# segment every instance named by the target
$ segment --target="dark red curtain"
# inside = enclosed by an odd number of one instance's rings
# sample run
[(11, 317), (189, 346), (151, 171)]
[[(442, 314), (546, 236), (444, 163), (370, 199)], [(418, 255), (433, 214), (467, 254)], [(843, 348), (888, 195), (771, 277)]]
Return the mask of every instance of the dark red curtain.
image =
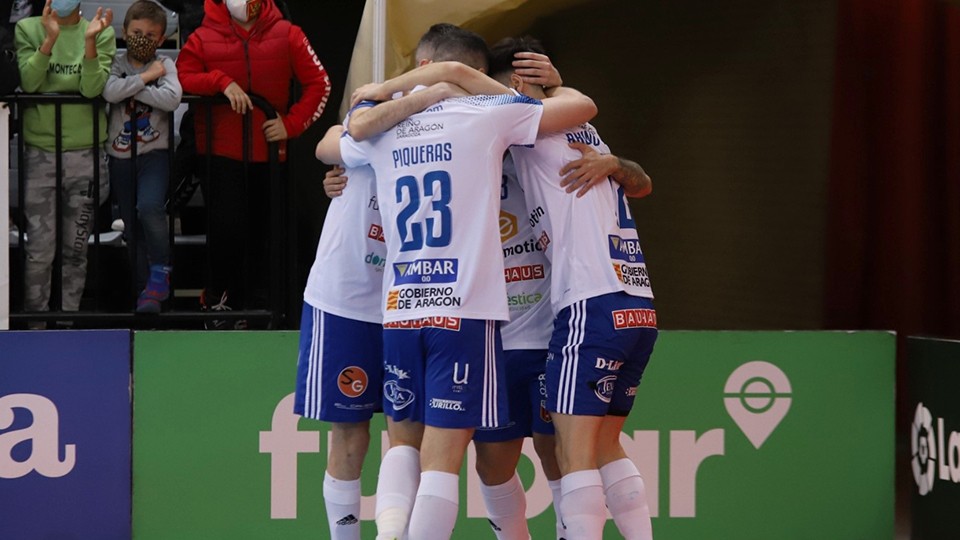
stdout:
[(894, 329), (901, 335), (926, 335), (960, 338), (960, 8), (942, 0), (839, 0), (836, 68), (828, 201), (825, 283), (825, 324), (830, 328), (859, 329)]

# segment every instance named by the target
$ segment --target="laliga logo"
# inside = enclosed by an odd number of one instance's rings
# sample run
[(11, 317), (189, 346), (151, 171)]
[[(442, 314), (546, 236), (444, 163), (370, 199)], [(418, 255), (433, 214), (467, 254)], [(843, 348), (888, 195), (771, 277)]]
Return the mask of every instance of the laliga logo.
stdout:
[(942, 480), (960, 484), (960, 433), (954, 431), (947, 434), (942, 416), (937, 418), (937, 427), (934, 431), (932, 414), (922, 403), (918, 404), (911, 428), (911, 468), (921, 496), (928, 494), (933, 490), (934, 482), (937, 476)]
[(784, 418), (791, 405), (791, 388), (788, 378), (776, 365), (762, 361), (754, 361), (743, 364), (732, 373), (726, 382), (724, 392), (724, 404), (731, 417), (755, 447), (759, 448)]
[(914, 477), (922, 496), (932, 491), (935, 471), (936, 451), (932, 426), (932, 418), (929, 410), (919, 403), (917, 407), (915, 417), (911, 427), (911, 450), (912, 454), (911, 465)]

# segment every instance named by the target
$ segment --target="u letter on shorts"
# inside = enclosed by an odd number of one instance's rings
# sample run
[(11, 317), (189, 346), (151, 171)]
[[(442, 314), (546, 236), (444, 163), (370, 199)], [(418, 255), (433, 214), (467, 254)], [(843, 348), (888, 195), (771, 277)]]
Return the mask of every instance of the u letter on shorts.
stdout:
[(626, 416), (632, 408), (638, 386), (653, 349), (658, 334), (652, 300), (623, 293), (610, 293), (571, 304), (560, 311), (556, 317), (547, 359), (547, 409), (564, 414), (601, 416), (606, 415)]
[(385, 413), (397, 421), (409, 420), (444, 428), (494, 428), (508, 423), (502, 346), (498, 321), (463, 319), (452, 317), (434, 317), (384, 324), (384, 374), (383, 407)]
[(348, 319), (324, 312), (305, 303), (302, 314), (294, 412), (308, 418), (332, 422), (357, 422), (369, 420), (374, 413), (381, 410), (383, 367), (382, 327), (377, 324)]

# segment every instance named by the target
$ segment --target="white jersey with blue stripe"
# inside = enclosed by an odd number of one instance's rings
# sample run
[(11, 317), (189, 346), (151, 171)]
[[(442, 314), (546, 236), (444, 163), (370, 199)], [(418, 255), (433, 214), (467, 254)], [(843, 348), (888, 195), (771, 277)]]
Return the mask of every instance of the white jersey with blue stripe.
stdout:
[(568, 147), (573, 141), (592, 145), (599, 153), (610, 153), (591, 124), (583, 124), (575, 128), (541, 136), (533, 148), (511, 148), (528, 209), (527, 217), (536, 232), (537, 241), (552, 264), (551, 302), (555, 313), (575, 302), (613, 292), (623, 291), (634, 296), (654, 298), (635, 226), (622, 187), (611, 179), (592, 188), (582, 198), (568, 193), (560, 185), (562, 178), (559, 172), (565, 164), (581, 157), (579, 150)]
[(504, 158), (501, 192), (500, 233), (504, 256), (505, 274), (510, 322), (500, 327), (504, 350), (547, 350), (553, 329), (553, 315), (550, 303), (551, 270), (549, 262), (536, 241), (534, 230), (529, 221), (523, 192), (518, 181), (512, 157), (509, 153)]
[(510, 145), (534, 144), (543, 107), (539, 101), (517, 95), (463, 97), (445, 100), (400, 122), (396, 127), (366, 141), (356, 142), (346, 133), (340, 143), (341, 157), (347, 166), (369, 164), (374, 168), (388, 253), (383, 285), (383, 306), (384, 323), (428, 317), (445, 316), (485, 320), (508, 320), (502, 249), (499, 240), (499, 200), (503, 154)]
[(344, 174), (349, 179), (342, 195), (331, 200), (324, 222), (314, 263), (309, 274), (303, 299), (312, 306), (341, 317), (378, 324), (382, 322), (381, 303), (381, 287), (386, 260), (386, 251), (373, 171), (369, 166), (348, 168)]

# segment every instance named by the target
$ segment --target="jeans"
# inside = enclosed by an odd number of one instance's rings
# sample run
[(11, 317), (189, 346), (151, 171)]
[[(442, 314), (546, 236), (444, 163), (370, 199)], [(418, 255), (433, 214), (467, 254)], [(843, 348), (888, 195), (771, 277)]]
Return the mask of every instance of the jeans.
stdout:
[[(165, 205), (167, 197), (169, 174), (168, 150), (154, 150), (136, 157), (136, 171), (133, 159), (122, 159), (111, 156), (109, 163), (112, 190), (125, 226), (124, 236), (129, 246), (131, 263), (136, 267), (138, 289), (142, 289), (148, 279), (149, 265), (170, 265), (170, 246), (169, 227)], [(131, 234), (136, 230), (136, 241), (132, 241)], [(132, 249), (135, 242), (136, 254)], [(135, 207), (138, 215), (134, 216)]]

